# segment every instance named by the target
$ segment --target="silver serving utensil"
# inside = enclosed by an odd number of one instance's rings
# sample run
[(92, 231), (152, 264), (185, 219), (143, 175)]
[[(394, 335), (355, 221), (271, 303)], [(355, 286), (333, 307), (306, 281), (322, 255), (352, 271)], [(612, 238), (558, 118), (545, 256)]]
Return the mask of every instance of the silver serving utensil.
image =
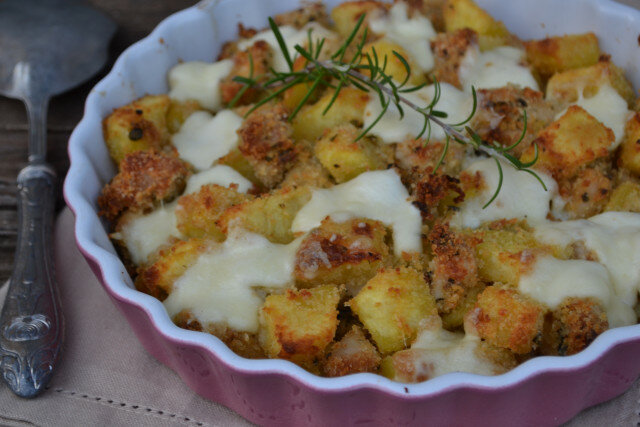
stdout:
[(108, 44), (116, 29), (114, 22), (96, 10), (77, 1), (67, 0), (2, 0), (0, 4), (0, 95), (20, 99), (26, 104), (29, 121), (29, 164), (18, 174), (18, 237), (14, 266), (5, 303), (0, 318), (0, 370), (4, 380), (17, 395), (24, 397), (34, 397), (44, 389), (52, 375), (60, 354), (63, 330), (59, 299), (53, 271), (51, 235), (56, 195), (56, 174), (46, 162), (46, 115), (49, 98), (73, 88), (97, 73), (106, 63)]

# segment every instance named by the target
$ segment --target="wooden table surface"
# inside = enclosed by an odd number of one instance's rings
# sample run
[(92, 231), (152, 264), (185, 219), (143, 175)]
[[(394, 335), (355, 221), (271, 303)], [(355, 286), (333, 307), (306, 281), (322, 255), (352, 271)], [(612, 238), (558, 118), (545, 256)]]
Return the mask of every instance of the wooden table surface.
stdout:
[[(91, 0), (89, 2), (115, 20), (119, 28), (111, 43), (109, 61), (100, 74), (78, 88), (52, 99), (50, 103), (48, 122), (48, 160), (54, 166), (59, 177), (58, 196), (58, 209), (63, 206), (61, 186), (68, 167), (67, 142), (71, 132), (82, 116), (85, 99), (91, 89), (108, 71), (117, 57), (125, 48), (146, 35), (163, 19), (174, 12), (195, 4), (196, 0), (111, 0), (107, 1)], [(27, 153), (27, 121), (25, 109), (20, 101), (0, 97), (0, 285), (8, 279), (12, 268), (16, 239), (17, 219), (15, 197), (15, 180), (19, 170), (26, 165)], [(2, 53), (2, 42), (0, 38), (0, 56)]]

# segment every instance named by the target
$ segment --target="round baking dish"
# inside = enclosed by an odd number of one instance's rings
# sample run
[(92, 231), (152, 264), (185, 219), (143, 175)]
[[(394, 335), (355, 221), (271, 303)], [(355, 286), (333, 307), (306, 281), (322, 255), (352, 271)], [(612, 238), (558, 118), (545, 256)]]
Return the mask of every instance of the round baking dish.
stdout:
[[(159, 301), (136, 290), (108, 238), (106, 229), (97, 214), (96, 198), (115, 171), (103, 142), (101, 120), (114, 109), (144, 95), (167, 92), (166, 72), (180, 60), (214, 60), (223, 41), (236, 37), (238, 21), (248, 26), (264, 27), (267, 16), (292, 9), (300, 3), (295, 0), (222, 0), (204, 2), (167, 18), (147, 37), (125, 51), (105, 78), (98, 83), (87, 98), (84, 117), (73, 132), (69, 144), (71, 164), (64, 188), (65, 198), (76, 216), (75, 230), (78, 246), (115, 304), (125, 316), (146, 350), (175, 371), (198, 394), (227, 406), (255, 423), (271, 425), (339, 424), (459, 424), (470, 422), (479, 425), (522, 424), (550, 425), (562, 423), (586, 407), (611, 398), (625, 391), (640, 373), (640, 325), (609, 330), (597, 338), (585, 351), (570, 357), (540, 357), (533, 359), (502, 375), (490, 377), (461, 373), (448, 374), (419, 384), (401, 384), (373, 374), (359, 374), (333, 379), (315, 376), (284, 360), (248, 360), (236, 355), (214, 336), (178, 328), (173, 324)], [(600, 39), (602, 50), (611, 54), (615, 62), (624, 68), (637, 89), (640, 85), (640, 49), (638, 45), (639, 11), (608, 0), (477, 0), (479, 4), (505, 23), (512, 32), (525, 39), (575, 32), (594, 31)], [(325, 1), (330, 8), (339, 0)]]

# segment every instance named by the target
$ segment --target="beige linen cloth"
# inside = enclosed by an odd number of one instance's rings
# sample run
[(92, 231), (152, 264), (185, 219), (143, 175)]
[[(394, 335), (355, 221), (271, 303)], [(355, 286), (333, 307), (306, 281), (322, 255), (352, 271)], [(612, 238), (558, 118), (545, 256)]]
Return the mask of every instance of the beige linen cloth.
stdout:
[[(14, 396), (4, 384), (0, 384), (0, 425), (19, 426), (41, 425), (46, 426), (100, 426), (105, 425), (134, 426), (241, 426), (250, 425), (247, 421), (222, 405), (202, 399), (188, 388), (173, 371), (158, 362), (146, 352), (136, 338), (123, 317), (114, 306), (76, 247), (73, 232), (74, 217), (66, 208), (57, 219), (54, 238), (55, 262), (65, 321), (65, 339), (62, 358), (48, 389), (38, 399), (26, 400)], [(630, 391), (615, 399), (585, 411), (569, 422), (570, 426), (638, 425), (639, 415), (640, 381), (636, 381)], [(4, 300), (7, 286), (0, 289), (0, 302)]]

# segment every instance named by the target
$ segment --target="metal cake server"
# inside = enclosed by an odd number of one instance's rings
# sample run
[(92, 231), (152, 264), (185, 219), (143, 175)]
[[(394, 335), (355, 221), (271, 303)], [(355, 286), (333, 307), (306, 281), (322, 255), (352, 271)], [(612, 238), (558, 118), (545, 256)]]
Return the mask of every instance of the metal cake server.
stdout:
[(63, 327), (58, 294), (55, 282), (52, 258), (51, 235), (56, 196), (56, 174), (46, 162), (46, 116), (49, 98), (73, 88), (97, 73), (106, 63), (108, 43), (117, 28), (113, 21), (94, 9), (78, 1), (68, 0), (2, 0), (0, 4), (0, 95), (20, 99), (25, 103), (29, 120), (29, 164), (18, 174), (18, 237), (14, 266), (5, 303), (0, 318), (0, 371), (4, 380), (17, 395), (24, 397), (34, 397), (43, 391), (51, 377), (60, 355)]

